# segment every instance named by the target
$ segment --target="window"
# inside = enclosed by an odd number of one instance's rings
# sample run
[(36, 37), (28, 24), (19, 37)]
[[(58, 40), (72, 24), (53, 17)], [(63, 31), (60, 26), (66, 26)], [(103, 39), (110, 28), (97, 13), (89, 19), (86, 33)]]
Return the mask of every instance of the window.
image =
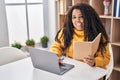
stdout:
[(9, 38), (9, 42), (10, 46), (14, 41), (20, 42), (21, 44), (25, 45), (25, 41), (30, 38), (31, 40), (31, 38), (35, 40), (37, 42), (41, 41), (40, 40), (40, 37), (43, 36), (44, 32), (44, 26), (43, 22), (44, 24), (43, 15), (43, 0), (5, 0), (6, 12), (7, 17), (8, 29)]

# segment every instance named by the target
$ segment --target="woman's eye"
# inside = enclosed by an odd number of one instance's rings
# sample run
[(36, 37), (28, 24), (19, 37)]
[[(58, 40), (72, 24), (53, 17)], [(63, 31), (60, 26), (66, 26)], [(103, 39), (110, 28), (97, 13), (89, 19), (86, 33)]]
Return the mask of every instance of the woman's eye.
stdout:
[(81, 18), (83, 18), (83, 16), (78, 17)]
[(73, 15), (72, 19), (81, 18), (83, 18), (83, 16), (76, 17), (74, 16)]
[(72, 17), (74, 19), (77, 17)]

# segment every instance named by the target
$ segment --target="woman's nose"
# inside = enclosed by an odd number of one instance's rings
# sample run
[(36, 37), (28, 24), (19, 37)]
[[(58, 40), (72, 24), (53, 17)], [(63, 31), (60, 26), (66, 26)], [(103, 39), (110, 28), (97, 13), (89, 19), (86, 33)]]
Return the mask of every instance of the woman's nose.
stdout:
[(77, 21), (80, 21), (80, 18), (76, 18)]
[(83, 22), (83, 19), (81, 18), (76, 18), (76, 21), (79, 22)]
[(76, 20), (77, 22), (81, 22), (80, 18), (77, 18)]

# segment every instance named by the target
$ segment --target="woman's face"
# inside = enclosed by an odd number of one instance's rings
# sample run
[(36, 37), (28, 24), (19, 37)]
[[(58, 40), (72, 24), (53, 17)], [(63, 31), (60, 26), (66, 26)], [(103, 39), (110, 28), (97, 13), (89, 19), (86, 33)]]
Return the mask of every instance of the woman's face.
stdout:
[(74, 27), (78, 30), (84, 30), (84, 22), (82, 14), (80, 10), (78, 9), (74, 9), (72, 13), (72, 22)]

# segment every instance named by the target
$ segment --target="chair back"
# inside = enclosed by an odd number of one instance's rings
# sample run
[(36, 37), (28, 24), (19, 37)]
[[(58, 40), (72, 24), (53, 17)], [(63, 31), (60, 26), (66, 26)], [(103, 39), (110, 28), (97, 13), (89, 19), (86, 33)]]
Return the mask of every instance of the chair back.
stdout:
[(109, 49), (111, 57), (110, 60), (109, 64), (106, 66), (107, 70), (107, 72), (105, 80), (108, 80), (112, 72), (113, 68), (113, 53), (112, 48), (110, 42), (109, 45)]
[(23, 51), (19, 49), (12, 47), (3, 47), (1, 48), (0, 49), (0, 66), (5, 64), (19, 60), (27, 57)]

